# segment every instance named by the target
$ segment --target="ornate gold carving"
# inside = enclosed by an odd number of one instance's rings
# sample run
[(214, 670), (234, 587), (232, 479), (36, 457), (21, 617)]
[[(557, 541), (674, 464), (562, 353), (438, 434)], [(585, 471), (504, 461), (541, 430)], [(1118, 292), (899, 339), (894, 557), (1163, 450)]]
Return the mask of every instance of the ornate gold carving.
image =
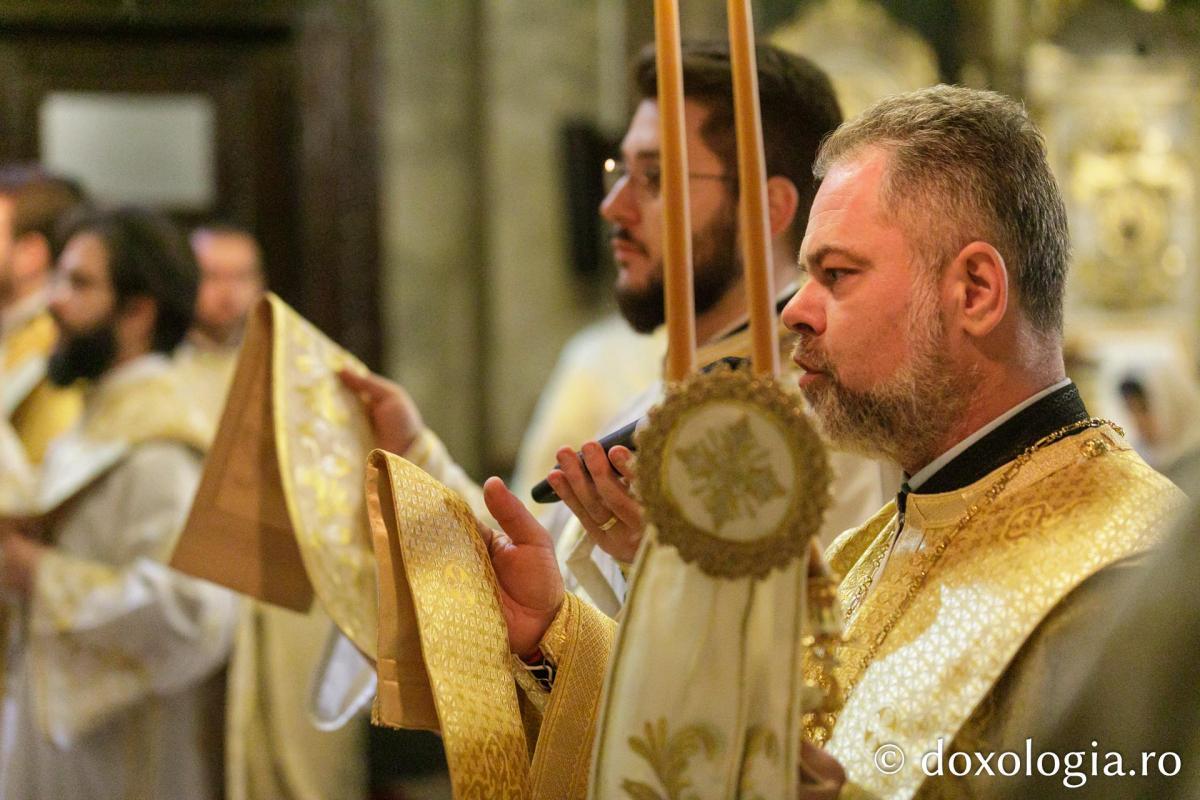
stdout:
[(836, 676), (836, 670), (839, 665), (838, 650), (843, 643), (841, 615), (839, 609), (837, 581), (830, 575), (810, 577), (807, 585), (808, 597), (807, 612), (811, 634), (802, 641), (805, 647), (804, 662), (806, 678), (804, 686), (804, 725), (811, 737), (827, 741), (832, 732), (836, 716), (844, 704), (844, 694)]
[(1118, 310), (1145, 309), (1170, 303), (1186, 270), (1186, 257), (1173, 230), (1173, 220), (1194, 190), (1190, 168), (1168, 141), (1141, 131), (1146, 124), (1134, 114), (1116, 115), (1072, 153), (1069, 185), (1083, 229), (1092, 231), (1090, 248), (1085, 236), (1078, 260), (1078, 281), (1084, 297), (1091, 305)]
[(632, 800), (695, 800), (697, 794), (688, 791), (692, 785), (687, 775), (691, 759), (701, 752), (711, 761), (721, 749), (716, 735), (708, 727), (697, 724), (689, 725), (669, 736), (667, 721), (660, 717), (654, 722), (647, 721), (644, 726), (644, 737), (631, 736), (628, 741), (630, 748), (650, 765), (662, 788), (662, 792), (643, 782), (628, 779), (622, 780), (622, 789)]
[(935, 84), (939, 79), (937, 59), (933, 48), (913, 29), (900, 23), (880, 4), (871, 0), (823, 0), (823, 2), (799, 5), (797, 15), (772, 32), (770, 39), (773, 44), (811, 59), (829, 73), (846, 118), (852, 118), (883, 97)]
[(769, 377), (751, 375), (748, 371), (723, 370), (693, 377), (669, 388), (666, 399), (649, 413), (649, 425), (638, 434), (639, 466), (636, 488), (658, 533), (658, 541), (676, 548), (684, 560), (717, 577), (761, 576), (804, 555), (810, 536), (818, 530), (828, 499), (829, 471), (824, 446), (809, 423), (796, 396)]

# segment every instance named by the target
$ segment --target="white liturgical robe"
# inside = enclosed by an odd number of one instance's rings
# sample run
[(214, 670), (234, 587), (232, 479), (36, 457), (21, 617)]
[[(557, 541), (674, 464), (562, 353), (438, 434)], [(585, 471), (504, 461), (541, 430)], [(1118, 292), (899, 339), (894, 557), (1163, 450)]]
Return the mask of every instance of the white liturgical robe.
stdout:
[[(219, 671), (228, 654), (236, 609), (234, 595), (223, 588), (182, 575), (164, 565), (187, 513), (200, 475), (200, 456), (193, 446), (165, 435), (138, 441), (109, 439), (99, 446), (86, 426), (94, 405), (138, 393), (140, 383), (159, 394), (172, 385), (167, 360), (149, 355), (113, 371), (89, 394), (82, 423), (53, 444), (45, 464), (49, 481), (61, 469), (82, 487), (52, 513), (49, 529), (50, 550), (40, 560), (31, 594), (23, 599), (8, 641), (8, 660), (0, 742), (0, 800), (169, 798), (173, 800), (203, 800), (219, 795), (219, 711), (222, 705)], [(145, 398), (136, 400), (139, 424), (153, 426)], [(177, 406), (166, 410), (178, 421), (186, 412)], [(70, 454), (70, 469), (58, 460)]]

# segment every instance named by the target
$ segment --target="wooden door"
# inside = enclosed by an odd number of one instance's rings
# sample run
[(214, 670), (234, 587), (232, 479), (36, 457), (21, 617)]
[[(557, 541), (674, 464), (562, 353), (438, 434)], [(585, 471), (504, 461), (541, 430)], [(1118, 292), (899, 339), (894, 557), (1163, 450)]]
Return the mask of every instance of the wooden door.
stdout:
[(205, 218), (225, 219), (251, 229), (262, 241), (269, 286), (336, 339), (377, 368), (381, 357), (378, 299), (378, 237), (373, 102), (369, 12), (361, 0), (325, 0), (318, 2), (102, 2), (98, 0), (64, 0), (58, 3), (9, 2), (0, 13), (0, 160), (36, 161), (43, 152), (47, 104), (69, 97), (189, 101), (210, 117), (212, 191), (200, 202), (156, 204), (187, 227)]

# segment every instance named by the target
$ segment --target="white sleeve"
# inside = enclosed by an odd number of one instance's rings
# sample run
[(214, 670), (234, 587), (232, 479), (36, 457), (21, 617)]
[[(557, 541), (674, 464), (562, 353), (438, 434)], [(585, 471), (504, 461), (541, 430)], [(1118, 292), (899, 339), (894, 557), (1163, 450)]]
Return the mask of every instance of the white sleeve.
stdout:
[(139, 447), (110, 477), (111, 489), (114, 541), (104, 544), (105, 560), (95, 560), (53, 549), (39, 562), (30, 604), (29, 649), (40, 717), (47, 732), (61, 747), (102, 724), (108, 718), (155, 695), (168, 695), (196, 685), (216, 670), (227, 659), (236, 613), (236, 596), (224, 588), (175, 572), (164, 563), (184, 522), (199, 478), (199, 464), (194, 454), (180, 445), (158, 444)]

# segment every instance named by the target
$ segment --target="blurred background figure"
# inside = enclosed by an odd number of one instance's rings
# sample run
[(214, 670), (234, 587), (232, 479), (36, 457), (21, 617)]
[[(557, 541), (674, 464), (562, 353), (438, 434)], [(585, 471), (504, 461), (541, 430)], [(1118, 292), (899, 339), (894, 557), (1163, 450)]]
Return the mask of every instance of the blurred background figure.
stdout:
[(45, 515), (32, 521), (0, 517), (0, 592), (19, 609), (2, 647), (7, 656), (0, 730), (0, 796), (5, 800), (82, 797), (100, 800), (136, 797), (206, 800), (219, 796), (222, 673), (232, 637), (236, 599), (228, 590), (182, 575), (166, 566), (198, 483), (208, 432), (168, 360), (191, 324), (197, 285), (196, 265), (179, 231), (161, 216), (135, 208), (85, 214), (71, 223), (47, 305), (60, 334), (46, 366), (49, 379), (59, 386), (87, 382), (84, 411), (77, 423), (51, 442), (41, 468), (39, 492)]
[(248, 317), (265, 291), (261, 249), (253, 235), (245, 229), (225, 223), (211, 223), (195, 228), (189, 238), (200, 272), (200, 280), (193, 326), (176, 353), (176, 363), (214, 429), (219, 419), (232, 376)]
[(1119, 384), (1119, 391), (1132, 423), (1130, 433), (1136, 449), (1150, 465), (1181, 485), (1182, 477), (1200, 462), (1200, 385), (1185, 364), (1172, 363), (1160, 360), (1130, 370)]
[(56, 228), (67, 214), (84, 202), (83, 191), (74, 183), (31, 164), (0, 166), (0, 413), (12, 425), (31, 464), (40, 464), (49, 441), (65, 430), (76, 419), (81, 405), (78, 390), (71, 387), (55, 387), (45, 379), (47, 360), (58, 335), (46, 307), (52, 271), (62, 244), (57, 241)]
[(1107, 331), (1094, 333), (1085, 347), (1085, 357), (1067, 368), (1085, 376), (1085, 390), (1090, 394), (1094, 411), (1121, 424), (1130, 443), (1149, 464), (1179, 485), (1193, 464), (1200, 463), (1200, 381), (1186, 341), (1175, 335), (1164, 335), (1151, 329), (1138, 331)]
[[(346, 800), (363, 797), (366, 790), (365, 717), (360, 715), (335, 730), (318, 730), (309, 712), (312, 683), (333, 624), (317, 602), (307, 615), (242, 598), (228, 672), (225, 715), (225, 796), (230, 800)], [(210, 430), (216, 430), (229, 390), (248, 319), (266, 290), (261, 247), (249, 229), (215, 221), (194, 228), (189, 240), (200, 272), (193, 325), (175, 354), (176, 367), (190, 396), (198, 403)]]

